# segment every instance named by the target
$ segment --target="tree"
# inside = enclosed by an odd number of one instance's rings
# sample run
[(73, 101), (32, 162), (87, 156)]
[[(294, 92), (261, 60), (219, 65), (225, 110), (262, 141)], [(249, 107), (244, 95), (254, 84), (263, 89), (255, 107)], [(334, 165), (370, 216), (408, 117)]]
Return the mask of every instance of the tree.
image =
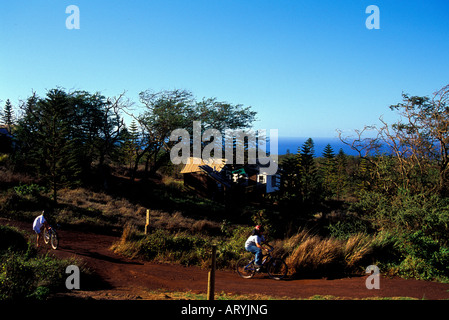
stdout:
[[(444, 196), (449, 195), (449, 84), (434, 93), (432, 97), (412, 96), (404, 93), (402, 103), (391, 105), (390, 109), (397, 112), (400, 117), (396, 123), (390, 124), (380, 118), (382, 124), (380, 128), (372, 126), (366, 127), (361, 131), (355, 131), (359, 136), (351, 141), (342, 138), (340, 132), (340, 139), (357, 151), (364, 162), (362, 166), (366, 166), (366, 172), (369, 176), (368, 183), (372, 183), (371, 187), (391, 192), (393, 188), (399, 188), (413, 193), (436, 192)], [(368, 129), (374, 129), (377, 134), (374, 138), (362, 138), (362, 134)], [(392, 155), (388, 159), (382, 156), (386, 154)]]
[(121, 145), (120, 150), (120, 162), (126, 164), (130, 170), (132, 170), (135, 162), (136, 155), (139, 150), (139, 130), (136, 121), (132, 119), (129, 129), (125, 126), (121, 131), (120, 144)]
[(72, 127), (73, 134), (72, 138), (76, 140), (80, 148), (81, 152), (79, 160), (82, 165), (83, 171), (83, 180), (91, 176), (94, 165), (101, 171), (106, 161), (113, 155), (120, 137), (120, 131), (124, 125), (121, 115), (121, 110), (128, 106), (129, 102), (124, 100), (124, 93), (114, 98), (107, 98), (99, 93), (92, 94), (85, 91), (77, 91), (69, 94), (70, 102), (75, 112)]
[(160, 167), (167, 164), (170, 158), (170, 151), (176, 142), (168, 140), (171, 134), (175, 129), (186, 129), (193, 137), (193, 121), (202, 121), (201, 135), (207, 129), (213, 128), (222, 132), (226, 129), (237, 129), (248, 128), (254, 120), (256, 113), (250, 110), (250, 108), (218, 101), (214, 98), (196, 101), (190, 91), (176, 89), (169, 91), (153, 92), (149, 90), (140, 93), (140, 100), (144, 108), (144, 112), (138, 116), (133, 116), (141, 128), (141, 135), (139, 139), (140, 146), (136, 155), (132, 177), (134, 178), (139, 163), (146, 157), (146, 162), (145, 171), (151, 174), (155, 173)]
[(316, 202), (320, 199), (320, 194), (321, 184), (319, 180), (317, 169), (314, 158), (314, 143), (312, 138), (308, 138), (302, 146), (299, 155), (299, 170), (301, 182), (300, 184), (303, 201), (311, 204)]
[(119, 112), (122, 106), (121, 98), (110, 100), (98, 93), (92, 94), (85, 91), (67, 92), (58, 88), (49, 90), (45, 98), (39, 98), (34, 92), (21, 107), (23, 114), (18, 122), (16, 133), (18, 151), (15, 156), (15, 162), (17, 169), (26, 171), (43, 179), (51, 187), (55, 201), (57, 200), (57, 190), (64, 186), (76, 186), (93, 178), (94, 169), (96, 165), (104, 182), (106, 178), (104, 165), (107, 157), (114, 154), (123, 124)]
[(37, 134), (39, 131), (40, 116), (38, 111), (39, 109), (38, 104), (39, 98), (35, 92), (32, 93), (25, 102), (21, 101), (20, 108), (23, 114), (18, 120), (15, 134), (15, 138), (17, 146), (17, 151), (14, 155), (14, 162), (16, 170), (28, 172), (32, 174), (36, 174), (39, 172), (40, 156), (39, 149), (40, 151), (40, 146), (37, 141)]
[(106, 99), (106, 103), (101, 104), (102, 108), (101, 107), (102, 120), (99, 129), (99, 136), (97, 139), (96, 147), (98, 151), (98, 167), (102, 170), (106, 161), (112, 157), (116, 150), (121, 137), (121, 131), (125, 126), (122, 114), (124, 110), (129, 108), (132, 104), (129, 100), (125, 98), (125, 93), (122, 93), (116, 97)]
[(321, 173), (323, 178), (323, 188), (327, 196), (330, 197), (335, 194), (336, 182), (336, 166), (335, 155), (333, 150), (330, 144), (327, 144), (324, 150), (322, 155), (323, 157), (323, 161), (321, 169)]
[(281, 165), (280, 176), (281, 174), (282, 191), (289, 196), (295, 194), (298, 188), (298, 163), (297, 159), (294, 155), (290, 154), (284, 158), (280, 165)]
[(14, 114), (12, 105), (9, 99), (7, 99), (5, 105), (2, 115), (1, 119), (4, 124), (5, 124), (8, 131), (11, 135), (12, 129), (12, 127), (14, 123)]
[[(418, 191), (426, 189), (439, 192), (444, 195), (448, 194), (449, 187), (448, 183), (449, 173), (449, 84), (434, 93), (433, 97), (422, 97), (403, 94), (403, 102), (389, 107), (398, 112), (402, 119), (391, 126), (381, 119), (383, 126), (379, 130), (382, 140), (389, 145), (391, 152), (395, 155), (401, 176), (403, 188)], [(437, 184), (425, 178), (432, 176), (432, 170), (437, 170), (438, 174)]]
[(60, 187), (73, 185), (79, 183), (79, 176), (81, 171), (80, 164), (77, 160), (77, 156), (79, 156), (79, 146), (76, 139), (73, 138), (72, 125), (75, 111), (70, 103), (70, 98), (68, 94), (60, 89), (51, 89), (47, 94), (47, 98), (39, 100), (38, 104), (40, 108), (40, 127), (37, 133), (37, 140), (40, 146), (41, 160), (41, 174), (47, 181), (51, 187), (53, 192), (53, 199), (56, 204), (57, 200), (57, 192)]
[(169, 160), (171, 144), (169, 141), (169, 137), (172, 131), (178, 128), (188, 128), (192, 126), (191, 121), (195, 119), (193, 115), (193, 96), (190, 92), (183, 90), (164, 91), (155, 93), (148, 90), (140, 93), (140, 100), (144, 107), (144, 112), (137, 117), (133, 116), (141, 128), (141, 134), (138, 140), (139, 146), (136, 150), (136, 154), (131, 178), (134, 180), (139, 164), (146, 155), (147, 159), (146, 173), (154, 174), (161, 166)]

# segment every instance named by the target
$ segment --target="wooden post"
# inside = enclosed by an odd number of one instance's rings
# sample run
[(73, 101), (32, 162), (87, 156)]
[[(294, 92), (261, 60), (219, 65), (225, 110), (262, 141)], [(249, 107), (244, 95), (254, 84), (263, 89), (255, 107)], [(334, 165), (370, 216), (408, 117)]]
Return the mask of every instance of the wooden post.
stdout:
[(208, 290), (207, 294), (208, 300), (214, 300), (215, 282), (215, 278), (216, 258), (216, 245), (212, 245), (212, 256), (211, 269), (208, 275)]
[(149, 223), (149, 209), (147, 209), (146, 214), (146, 219), (145, 230), (145, 234), (147, 234)]

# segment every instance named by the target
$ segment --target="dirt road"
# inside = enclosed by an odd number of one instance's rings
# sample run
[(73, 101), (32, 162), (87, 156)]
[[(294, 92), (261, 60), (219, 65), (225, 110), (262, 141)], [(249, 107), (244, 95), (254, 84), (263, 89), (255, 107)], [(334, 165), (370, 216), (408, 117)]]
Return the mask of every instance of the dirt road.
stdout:
[[(205, 293), (207, 289), (207, 270), (194, 267), (185, 267), (177, 265), (155, 263), (128, 259), (116, 254), (109, 250), (112, 243), (119, 239), (113, 236), (67, 230), (59, 230), (61, 240), (59, 249), (52, 253), (61, 258), (75, 257), (83, 262), (100, 277), (101, 282), (89, 283), (90, 279), (84, 281), (81, 274), (81, 289), (67, 294), (82, 297), (90, 297), (96, 299), (120, 299), (122, 300), (155, 298), (148, 292), (160, 289), (164, 292), (177, 291), (191, 291), (195, 293)], [(318, 295), (350, 299), (359, 299), (373, 297), (407, 297), (432, 300), (441, 299), (449, 299), (449, 284), (394, 278), (380, 277), (380, 289), (367, 290), (365, 283), (366, 277), (357, 277), (328, 280), (324, 279), (309, 279), (278, 281), (271, 280), (264, 274), (257, 275), (252, 279), (242, 279), (235, 273), (231, 271), (216, 271), (216, 292), (224, 292), (228, 294), (263, 294), (281, 298), (307, 298)], [(0, 219), (0, 224), (8, 224), (16, 226), (31, 233), (31, 225), (25, 223)], [(169, 293), (162, 293), (159, 299), (167, 299), (172, 298)], [(39, 250), (49, 250), (48, 247)]]

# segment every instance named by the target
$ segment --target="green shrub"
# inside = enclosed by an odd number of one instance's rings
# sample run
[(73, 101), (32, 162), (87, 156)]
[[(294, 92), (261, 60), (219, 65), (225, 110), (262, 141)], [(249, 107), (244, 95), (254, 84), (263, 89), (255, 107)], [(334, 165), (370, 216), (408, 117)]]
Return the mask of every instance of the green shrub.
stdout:
[(51, 293), (64, 288), (64, 281), (66, 277), (65, 270), (69, 264), (76, 264), (76, 261), (70, 260), (60, 260), (47, 255), (42, 256), (38, 255), (34, 247), (28, 243), (24, 235), (14, 227), (4, 226), (0, 226), (0, 300), (37, 299), (43, 300)]
[(403, 241), (398, 246), (405, 257), (404, 261), (401, 263), (399, 271), (406, 275), (408, 270), (413, 271), (412, 273), (415, 278), (431, 279), (438, 277), (449, 277), (449, 249), (440, 245), (438, 242), (427, 236), (422, 231), (418, 231), (405, 236)]
[(327, 228), (331, 236), (340, 239), (346, 240), (352, 236), (357, 234), (364, 233), (368, 234), (372, 232), (372, 227), (370, 222), (366, 220), (360, 218), (353, 215), (349, 215), (343, 220), (338, 221), (334, 223), (330, 223)]
[(21, 185), (14, 187), (15, 192), (19, 195), (21, 196), (25, 196), (29, 195), (33, 196), (37, 196), (43, 193), (48, 193), (48, 189), (46, 187), (40, 186), (36, 184), (31, 184), (27, 185)]
[(449, 243), (449, 199), (441, 197), (435, 194), (417, 194), (413, 195), (406, 192), (398, 192), (398, 194), (393, 196), (388, 196), (380, 193), (364, 191), (360, 193), (360, 200), (350, 205), (349, 210), (357, 213), (358, 216), (365, 220), (369, 220), (376, 229), (389, 230), (398, 230), (412, 232), (420, 231), (434, 239), (444, 243)]
[(12, 300), (23, 299), (30, 295), (35, 289), (35, 274), (33, 268), (26, 264), (22, 257), (16, 254), (12, 253), (7, 256), (9, 257), (4, 257), (2, 263), (0, 271), (0, 300)]
[(130, 227), (126, 227), (122, 235), (121, 240), (113, 244), (112, 249), (116, 252), (132, 257), (140, 257), (147, 260), (154, 260), (176, 262), (185, 265), (195, 265), (203, 267), (209, 266), (211, 257), (211, 251), (212, 243), (215, 243), (217, 247), (217, 257), (216, 262), (218, 268), (224, 268), (231, 267), (236, 260), (245, 252), (244, 247), (244, 243), (252, 228), (237, 227), (232, 233), (232, 237), (228, 238), (216, 238), (204, 236), (193, 235), (187, 232), (179, 232), (175, 233), (160, 229), (156, 229), (146, 235), (139, 235), (130, 231)]

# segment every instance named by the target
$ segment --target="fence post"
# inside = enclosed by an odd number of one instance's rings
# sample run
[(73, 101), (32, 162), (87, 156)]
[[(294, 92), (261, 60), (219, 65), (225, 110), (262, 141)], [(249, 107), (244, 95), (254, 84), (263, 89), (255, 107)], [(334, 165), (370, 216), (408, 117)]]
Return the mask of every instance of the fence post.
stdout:
[(146, 212), (146, 219), (145, 230), (145, 234), (147, 234), (149, 223), (149, 209), (147, 209)]
[(216, 259), (216, 245), (212, 245), (212, 255), (211, 270), (209, 271), (208, 278), (208, 286), (207, 299), (210, 300), (214, 300), (215, 283), (215, 279)]

